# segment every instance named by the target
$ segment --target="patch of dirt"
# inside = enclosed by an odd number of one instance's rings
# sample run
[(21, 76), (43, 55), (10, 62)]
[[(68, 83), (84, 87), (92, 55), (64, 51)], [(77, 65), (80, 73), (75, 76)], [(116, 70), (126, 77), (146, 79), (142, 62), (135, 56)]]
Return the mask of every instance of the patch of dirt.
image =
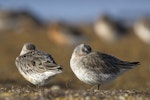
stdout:
[(72, 100), (76, 99), (85, 100), (100, 100), (98, 99), (107, 100), (127, 100), (149, 100), (150, 98), (150, 90), (141, 91), (137, 90), (87, 90), (89, 89), (83, 90), (79, 90), (63, 89), (58, 86), (53, 86), (49, 88), (45, 87), (46, 88), (38, 87), (17, 87), (13, 86), (9, 88), (0, 88), (0, 100), (52, 100)]

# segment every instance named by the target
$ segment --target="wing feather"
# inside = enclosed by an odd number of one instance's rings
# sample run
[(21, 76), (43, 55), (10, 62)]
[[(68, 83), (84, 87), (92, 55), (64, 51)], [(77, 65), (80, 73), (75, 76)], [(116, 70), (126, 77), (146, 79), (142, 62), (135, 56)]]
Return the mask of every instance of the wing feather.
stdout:
[(57, 70), (55, 69), (60, 68), (60, 65), (59, 67), (53, 59), (52, 56), (46, 53), (39, 51), (32, 51), (34, 52), (30, 52), (24, 55), (20, 56), (16, 59), (16, 65), (21, 67), (24, 72), (30, 72), (28, 71), (32, 72), (30, 71), (37, 73), (42, 73), (48, 70)]
[(113, 73), (119, 73), (121, 69), (131, 69), (133, 65), (134, 66), (139, 64), (139, 62), (128, 62), (120, 60), (117, 58), (113, 56), (106, 54), (98, 52), (94, 52), (90, 53), (85, 57), (82, 59), (82, 61), (85, 66), (85, 67), (89, 67), (87, 68), (96, 72), (99, 72), (107, 74), (108, 72), (108, 74)]

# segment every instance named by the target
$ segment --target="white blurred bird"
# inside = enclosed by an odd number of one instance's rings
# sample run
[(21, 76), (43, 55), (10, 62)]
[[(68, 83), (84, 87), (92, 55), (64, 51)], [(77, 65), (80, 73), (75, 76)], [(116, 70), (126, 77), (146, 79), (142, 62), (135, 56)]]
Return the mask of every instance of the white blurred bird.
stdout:
[(97, 35), (103, 40), (110, 43), (114, 42), (113, 43), (119, 40), (126, 34), (127, 34), (127, 28), (122, 24), (120, 23), (122, 22), (116, 21), (108, 16), (109, 15), (102, 15), (94, 24), (94, 30)]
[(150, 19), (146, 17), (143, 17), (143, 18), (136, 22), (135, 21), (134, 28), (134, 32), (140, 39), (146, 43), (150, 44)]

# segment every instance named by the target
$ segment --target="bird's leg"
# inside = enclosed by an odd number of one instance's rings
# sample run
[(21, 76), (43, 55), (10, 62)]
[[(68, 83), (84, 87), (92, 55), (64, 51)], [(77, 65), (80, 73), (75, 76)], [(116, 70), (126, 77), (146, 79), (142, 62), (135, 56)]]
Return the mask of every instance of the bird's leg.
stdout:
[(69, 89), (70, 85), (70, 84), (72, 80), (70, 80), (66, 82), (66, 88)]
[(39, 84), (37, 84), (36, 86), (37, 92), (39, 89)]
[(92, 86), (89, 90), (88, 88), (88, 91), (94, 91), (95, 86), (98, 86), (96, 85)]
[(98, 84), (98, 91), (100, 88), (100, 84)]
[(39, 88), (39, 83), (37, 86), (38, 90)]
[(32, 87), (30, 85), (26, 85), (28, 86), (26, 87), (31, 89)]

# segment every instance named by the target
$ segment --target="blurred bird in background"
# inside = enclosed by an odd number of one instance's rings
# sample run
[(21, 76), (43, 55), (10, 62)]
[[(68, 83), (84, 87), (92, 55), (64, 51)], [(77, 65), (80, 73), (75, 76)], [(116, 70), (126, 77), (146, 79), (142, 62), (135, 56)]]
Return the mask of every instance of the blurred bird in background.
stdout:
[(108, 15), (106, 14), (102, 14), (99, 18), (99, 20), (98, 18), (94, 24), (94, 30), (97, 35), (103, 40), (109, 43), (115, 42), (119, 40), (124, 36), (127, 34), (127, 28), (122, 24), (121, 23), (121, 22), (115, 20)]
[(141, 18), (135, 22), (133, 27), (134, 29), (134, 33), (144, 42), (148, 44), (150, 44), (150, 19), (147, 15), (147, 18), (146, 16)]
[(68, 24), (65, 22), (54, 22), (50, 24), (48, 28), (48, 36), (50, 39), (51, 40), (55, 43), (59, 45), (68, 45), (73, 46), (83, 42), (87, 41), (87, 37), (84, 35), (82, 30), (81, 29), (71, 25), (72, 24)]

